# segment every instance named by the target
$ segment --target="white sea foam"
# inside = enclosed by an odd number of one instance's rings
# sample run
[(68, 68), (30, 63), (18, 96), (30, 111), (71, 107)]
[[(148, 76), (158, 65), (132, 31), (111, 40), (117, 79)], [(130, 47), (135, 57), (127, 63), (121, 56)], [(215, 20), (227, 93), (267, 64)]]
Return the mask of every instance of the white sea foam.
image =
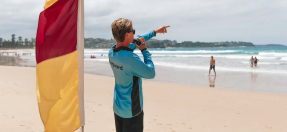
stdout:
[[(176, 57), (180, 58), (195, 57), (209, 58), (212, 56), (210, 55), (168, 55), (156, 54), (151, 55), (154, 57)], [(237, 54), (239, 55), (213, 55), (214, 58), (220, 58), (235, 59), (244, 59), (248, 60), (252, 57), (249, 55), (243, 55)], [(257, 56), (258, 59), (279, 59), (279, 57), (275, 57), (261, 56)]]
[(97, 57), (101, 57), (103, 55), (104, 56), (108, 56), (108, 54), (84, 54), (84, 55), (86, 58), (90, 58), (91, 56), (92, 55), (96, 56)]
[[(258, 64), (263, 65), (281, 65), (282, 63), (268, 62), (258, 62)], [(247, 61), (242, 61), (242, 63), (247, 64), (251, 63)]]
[[(234, 59), (249, 59), (252, 57), (250, 55), (246, 56), (248, 55), (225, 55), (225, 58)], [(256, 55), (257, 59), (261, 60), (259, 59), (277, 59), (280, 57), (275, 57), (261, 56), (257, 56)], [(253, 57), (255, 57), (254, 55)]]
[[(214, 51), (208, 50), (204, 50), (188, 51), (163, 51), (165, 50), (159, 51), (151, 51), (153, 50), (149, 51), (150, 53), (155, 54), (180, 54), (185, 53), (183, 54), (192, 53), (200, 53), (198, 54), (203, 53), (231, 53), (238, 52), (238, 50), (220, 50)], [(136, 50), (137, 51), (133, 51), (136, 53), (140, 53), (140, 51)]]
[(209, 57), (209, 59), (211, 55), (187, 55), (173, 54), (169, 55), (165, 54), (152, 54), (153, 57)]
[(108, 59), (98, 59), (96, 58), (92, 59), (88, 58), (90, 59), (83, 59), (86, 61), (95, 61), (108, 62), (110, 60)]
[[(280, 73), (287, 74), (287, 71), (283, 70), (278, 70), (268, 69), (270, 70), (262, 69), (256, 69), (248, 67), (235, 68), (231, 67), (216, 67), (216, 70), (221, 71), (225, 71), (242, 72), (251, 72), (268, 73)], [(175, 63), (159, 62), (155, 62), (155, 65), (170, 67), (179, 68), (187, 69), (191, 69), (204, 70), (209, 69), (209, 66), (191, 65), (181, 64)]]
[(108, 54), (109, 50), (105, 49), (85, 49), (84, 52), (86, 54), (102, 54), (103, 53)]
[(262, 56), (270, 56), (283, 57), (287, 57), (287, 53), (283, 53), (269, 52), (259, 52), (259, 55)]

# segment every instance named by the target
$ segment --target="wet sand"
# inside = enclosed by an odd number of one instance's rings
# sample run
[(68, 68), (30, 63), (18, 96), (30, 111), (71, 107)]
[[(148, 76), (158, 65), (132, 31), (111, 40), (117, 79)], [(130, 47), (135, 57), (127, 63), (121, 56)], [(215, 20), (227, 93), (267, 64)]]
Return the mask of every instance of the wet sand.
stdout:
[[(210, 87), (211, 83), (213, 88), (221, 88), (242, 90), (262, 92), (275, 93), (287, 94), (287, 79), (287, 75), (285, 74), (258, 73), (254, 72), (235, 72), (217, 71), (217, 76), (214, 76), (213, 70), (211, 72), (211, 76), (208, 76), (208, 70), (209, 72), (208, 65), (206, 71), (202, 70), (185, 69), (159, 66), (155, 65), (156, 73), (156, 77), (151, 81), (167, 82), (180, 84), (196, 86), (205, 87)], [(85, 72), (94, 74), (98, 75), (113, 76), (112, 71), (108, 62), (94, 61), (85, 61)]]

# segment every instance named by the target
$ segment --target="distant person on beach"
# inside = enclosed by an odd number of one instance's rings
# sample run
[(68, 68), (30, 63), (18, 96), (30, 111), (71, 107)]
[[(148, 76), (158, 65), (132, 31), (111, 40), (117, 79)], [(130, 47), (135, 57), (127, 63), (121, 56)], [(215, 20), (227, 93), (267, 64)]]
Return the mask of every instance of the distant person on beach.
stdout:
[(253, 55), (250, 60), (250, 66), (253, 67), (254, 60)]
[(259, 58), (258, 60), (255, 56), (254, 63), (255, 67), (257, 67), (257, 63), (259, 62)]
[(213, 56), (211, 56), (210, 65), (209, 74), (210, 76), (210, 72), (213, 68), (213, 70), (215, 74), (216, 77), (215, 64), (215, 59), (214, 61)]
[[(142, 78), (151, 79), (155, 77), (155, 72), (154, 65), (152, 60), (151, 55), (147, 49), (146, 42), (156, 35), (160, 33), (167, 33), (167, 28), (170, 26), (162, 26), (143, 35), (139, 35), (137, 41), (141, 42), (136, 44), (134, 42), (135, 29), (133, 28), (132, 21), (128, 19), (123, 18), (119, 18), (111, 24), (112, 32), (113, 36), (117, 42), (117, 44), (113, 45), (109, 51), (108, 58), (109, 56), (109, 62), (114, 74), (115, 79), (114, 96), (114, 100), (113, 107), (116, 130), (116, 132), (143, 132), (143, 124), (144, 116), (143, 107), (142, 84)], [(144, 60), (143, 62), (136, 53), (132, 52), (137, 48), (140, 50), (143, 56)]]

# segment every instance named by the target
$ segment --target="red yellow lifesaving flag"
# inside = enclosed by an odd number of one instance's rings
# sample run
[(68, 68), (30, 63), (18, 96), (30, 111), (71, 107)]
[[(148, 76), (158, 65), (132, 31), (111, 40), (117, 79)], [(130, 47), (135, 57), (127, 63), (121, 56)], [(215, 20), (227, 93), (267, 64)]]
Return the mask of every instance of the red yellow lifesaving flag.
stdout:
[(83, 89), (83, 28), (83, 9), (79, 9), (83, 6), (83, 0), (46, 0), (45, 10), (40, 13), (36, 40), (37, 80), (37, 98), (40, 115), (45, 128), (45, 132), (72, 132), (78, 129), (82, 126), (84, 126), (84, 112)]

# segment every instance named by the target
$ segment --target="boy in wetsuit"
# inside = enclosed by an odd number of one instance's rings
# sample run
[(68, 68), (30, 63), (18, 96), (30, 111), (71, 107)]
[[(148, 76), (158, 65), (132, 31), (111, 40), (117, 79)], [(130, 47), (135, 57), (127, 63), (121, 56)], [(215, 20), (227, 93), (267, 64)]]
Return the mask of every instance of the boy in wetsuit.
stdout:
[(215, 59), (214, 61), (213, 56), (211, 56), (210, 65), (209, 74), (210, 76), (210, 71), (213, 69), (216, 77), (215, 64)]

